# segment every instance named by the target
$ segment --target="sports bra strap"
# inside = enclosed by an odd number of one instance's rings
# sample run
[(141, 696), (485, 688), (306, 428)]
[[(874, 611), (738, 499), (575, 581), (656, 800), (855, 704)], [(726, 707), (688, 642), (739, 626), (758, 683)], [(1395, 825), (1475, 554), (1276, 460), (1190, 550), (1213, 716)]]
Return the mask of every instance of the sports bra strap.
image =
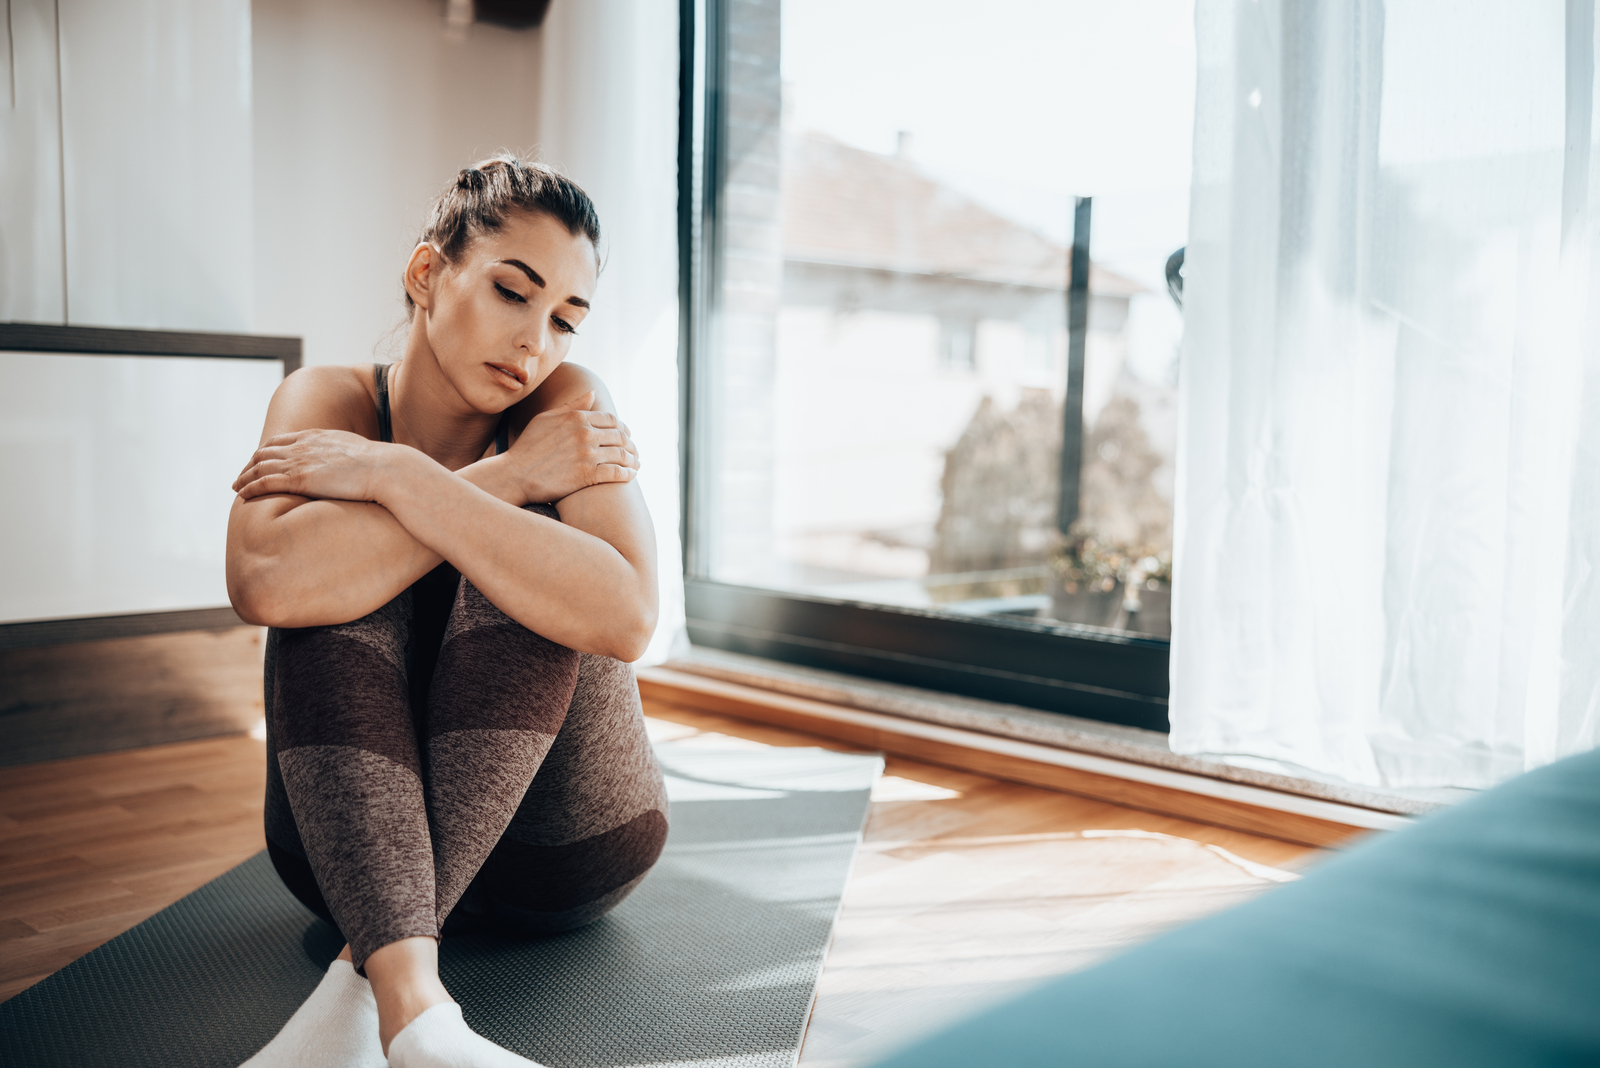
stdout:
[[(374, 377), (377, 400), (377, 411), (379, 426), (379, 440), (386, 443), (393, 442), (388, 383), (389, 364), (374, 363)], [(502, 455), (509, 450), (509, 408), (502, 416), (497, 426), (495, 443), (496, 455)]]
[(377, 402), (377, 411), (379, 427), (379, 440), (388, 444), (393, 442), (388, 385), (388, 364), (374, 363), (374, 373)]

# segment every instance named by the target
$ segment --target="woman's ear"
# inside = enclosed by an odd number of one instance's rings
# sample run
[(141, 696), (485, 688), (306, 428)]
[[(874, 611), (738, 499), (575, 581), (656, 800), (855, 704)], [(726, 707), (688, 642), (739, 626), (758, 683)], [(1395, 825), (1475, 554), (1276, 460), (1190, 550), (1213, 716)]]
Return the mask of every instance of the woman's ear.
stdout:
[(413, 303), (420, 308), (426, 309), (430, 308), (432, 287), (437, 283), (439, 266), (442, 261), (436, 248), (427, 242), (421, 242), (414, 248), (403, 274), (403, 284)]

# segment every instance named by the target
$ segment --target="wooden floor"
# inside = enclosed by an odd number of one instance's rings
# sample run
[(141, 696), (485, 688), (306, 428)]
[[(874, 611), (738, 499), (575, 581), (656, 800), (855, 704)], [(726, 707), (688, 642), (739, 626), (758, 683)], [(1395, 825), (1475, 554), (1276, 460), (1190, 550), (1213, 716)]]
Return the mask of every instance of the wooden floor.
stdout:
[[(1074, 923), (1082, 935), (1084, 902), (1142, 902), (1160, 907), (1110, 936), (1105, 918), (1069, 947), (1078, 963), (1151, 926), (1209, 910), (1289, 876), (1271, 871), (1306, 866), (1320, 852), (1303, 846), (892, 757), (871, 810), (862, 856), (852, 877), (805, 1057), (807, 1064), (833, 1063), (817, 1033), (826, 1029), (834, 1051), (850, 1046), (868, 1016), (894, 1014), (860, 999), (874, 992), (925, 984), (926, 965), (904, 932), (925, 931), (936, 941), (944, 928), (990, 925), (1003, 957), (1006, 945), (1064, 945), (1062, 932)], [(265, 746), (247, 734), (0, 769), (0, 1000), (12, 996), (264, 848), (261, 821)], [(713, 731), (769, 745), (849, 746), (684, 705), (646, 701), (653, 732), (665, 738)], [(1093, 889), (1063, 878), (1062, 864), (1099, 870)], [(1069, 909), (1060, 895), (1039, 892), (1040, 884), (1074, 886)], [(1028, 942), (1005, 941), (1019, 924), (1029, 929)], [(1010, 872), (1002, 886), (993, 873)]]
[(265, 776), (264, 743), (243, 734), (0, 769), (0, 1000), (12, 996), (263, 849), (262, 810)]

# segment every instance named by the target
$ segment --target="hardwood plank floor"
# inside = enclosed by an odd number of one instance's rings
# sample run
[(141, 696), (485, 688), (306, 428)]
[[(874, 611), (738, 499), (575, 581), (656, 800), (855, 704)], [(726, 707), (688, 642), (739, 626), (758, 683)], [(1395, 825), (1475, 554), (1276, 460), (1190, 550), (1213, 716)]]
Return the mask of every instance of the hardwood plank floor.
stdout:
[[(974, 997), (973, 990), (930, 983), (930, 954), (960, 954), (996, 993), (1042, 962), (1075, 966), (1155, 929), (1253, 894), (1278, 876), (1249, 876), (1249, 864), (1289, 870), (1311, 863), (1322, 851), (1270, 838), (891, 756), (871, 810), (864, 847), (850, 882), (803, 1059), (809, 1067), (849, 1063), (851, 1053), (871, 1048), (874, 1029), (906, 1025), (908, 1005)], [(236, 735), (0, 769), (0, 1000), (12, 996), (262, 849), (263, 742)], [(813, 745), (849, 751), (858, 747), (681, 704), (647, 700), (653, 735), (666, 738), (710, 731), (773, 746)]]
[(265, 848), (261, 815), (265, 778), (264, 745), (246, 733), (0, 769), (0, 1000), (10, 997)]

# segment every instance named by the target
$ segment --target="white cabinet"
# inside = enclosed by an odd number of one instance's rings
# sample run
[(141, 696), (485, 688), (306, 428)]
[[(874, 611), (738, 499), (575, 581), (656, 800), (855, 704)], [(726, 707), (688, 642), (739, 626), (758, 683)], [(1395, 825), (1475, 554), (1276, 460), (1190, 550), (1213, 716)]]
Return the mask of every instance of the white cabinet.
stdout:
[(0, 258), (0, 321), (65, 322), (65, 289), (59, 89), (55, 2), (51, 0), (10, 0), (5, 11), (7, 40), (0, 61), (6, 68), (0, 82)]
[(32, 620), (209, 608), (229, 603), (224, 578), (225, 539), (234, 479), (253, 451), (269, 400), (283, 375), (277, 360), (0, 352), (0, 498), (8, 503), (0, 512), (0, 624)]
[(254, 319), (250, 0), (10, 0), (17, 98), (4, 123), (5, 195), (0, 214), (0, 319), (85, 325), (248, 332)]

